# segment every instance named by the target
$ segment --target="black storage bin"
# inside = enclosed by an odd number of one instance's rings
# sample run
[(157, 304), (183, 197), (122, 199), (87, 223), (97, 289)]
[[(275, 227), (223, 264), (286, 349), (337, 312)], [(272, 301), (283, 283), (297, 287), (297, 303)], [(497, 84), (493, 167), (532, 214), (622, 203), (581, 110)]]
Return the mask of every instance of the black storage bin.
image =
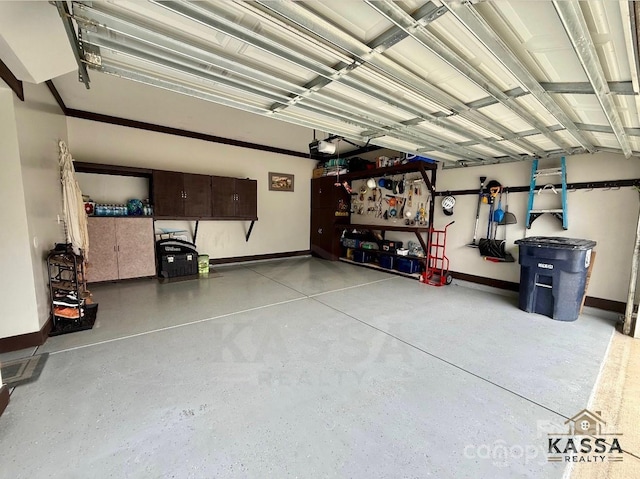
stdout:
[(176, 239), (164, 239), (156, 242), (156, 251), (158, 258), (158, 276), (164, 278), (173, 278), (183, 276), (198, 275), (198, 254), (195, 245), (192, 243)]
[(596, 242), (591, 240), (559, 237), (532, 237), (515, 241), (519, 246), (519, 260), (521, 267), (519, 298), (519, 308), (525, 311), (542, 314), (559, 321), (573, 321), (578, 318), (586, 283), (586, 275), (590, 262), (592, 249), (596, 246)]
[(384, 251), (396, 254), (397, 249), (402, 248), (403, 244), (403, 242), (401, 241), (389, 240), (382, 240), (380, 244), (381, 244), (381, 249)]
[(160, 267), (160, 277), (171, 278), (176, 277), (194, 275), (198, 274), (198, 270), (197, 255), (189, 253), (184, 254), (168, 255), (162, 255)]

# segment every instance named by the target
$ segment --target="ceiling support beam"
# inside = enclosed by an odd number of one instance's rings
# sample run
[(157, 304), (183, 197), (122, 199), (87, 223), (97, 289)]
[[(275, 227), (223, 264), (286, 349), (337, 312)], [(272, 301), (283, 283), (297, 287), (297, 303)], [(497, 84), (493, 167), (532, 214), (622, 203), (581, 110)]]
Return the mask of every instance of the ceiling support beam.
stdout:
[(514, 78), (530, 91), (533, 96), (547, 109), (579, 144), (589, 152), (594, 152), (595, 148), (578, 129), (575, 124), (529, 71), (479, 14), (472, 5), (465, 3), (444, 3), (451, 13), (469, 32), (473, 34), (480, 43), (485, 46), (488, 51), (510, 71)]
[[(590, 82), (541, 82), (540, 84), (548, 93), (563, 94), (596, 94)], [(639, 95), (634, 91), (633, 82), (620, 81), (618, 82), (608, 82), (609, 87), (612, 94), (636, 96)], [(466, 103), (468, 108), (476, 110), (499, 103), (499, 102), (494, 96), (488, 96), (483, 98)], [(517, 98), (529, 95), (529, 92), (519, 87), (505, 91), (502, 93), (510, 98)]]
[[(614, 134), (613, 130), (610, 126), (602, 125), (585, 124), (577, 123), (576, 125), (582, 130), (586, 131), (604, 133), (610, 134)], [(626, 135), (631, 136), (640, 136), (640, 128), (624, 128)]]
[(576, 0), (564, 0), (552, 2), (577, 55), (593, 87), (596, 96), (611, 126), (625, 157), (629, 158), (632, 154), (631, 147), (615, 104), (612, 99), (611, 92), (607, 83), (605, 74), (600, 63), (590, 32), (580, 6)]
[[(569, 94), (596, 94), (593, 85), (589, 82), (541, 82), (540, 84), (548, 93)], [(624, 95), (637, 95), (631, 81), (617, 81), (615, 82), (608, 82), (608, 87), (611, 94)]]
[[(489, 96), (470, 102), (466, 103), (468, 108), (476, 110), (499, 103), (501, 103), (493, 96)], [(527, 95), (530, 93), (519, 87), (516, 88), (503, 92), (503, 96), (504, 95), (510, 98), (516, 98)]]
[(4, 80), (7, 85), (12, 89), (18, 98), (22, 101), (25, 99), (24, 94), (24, 90), (22, 81), (18, 80), (15, 76), (2, 60), (0, 58), (0, 79)]
[(78, 66), (78, 70), (80, 81), (85, 84), (86, 89), (90, 89), (90, 81), (86, 67), (84, 63), (83, 55), (80, 54), (83, 51), (82, 44), (76, 36), (71, 17), (66, 1), (54, 1), (55, 5), (61, 18), (68, 38)]

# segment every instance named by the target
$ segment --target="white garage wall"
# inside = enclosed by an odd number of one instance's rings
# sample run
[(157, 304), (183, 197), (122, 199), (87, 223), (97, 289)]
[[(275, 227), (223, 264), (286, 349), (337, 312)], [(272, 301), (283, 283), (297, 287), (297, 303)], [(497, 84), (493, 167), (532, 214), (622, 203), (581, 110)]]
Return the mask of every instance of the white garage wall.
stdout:
[[(509, 210), (517, 216), (518, 224), (506, 227), (507, 249), (517, 258), (517, 247), (512, 243), (517, 239), (534, 236), (557, 236), (592, 239), (598, 243), (595, 249), (597, 253), (588, 293), (592, 297), (625, 302), (626, 298), (639, 204), (639, 196), (635, 189), (629, 187), (618, 190), (580, 190), (568, 193), (568, 230), (563, 230), (559, 221), (550, 215), (543, 215), (534, 222), (529, 231), (524, 226), (529, 192), (509, 194)], [(511, 264), (486, 262), (481, 259), (477, 250), (464, 246), (472, 240), (477, 195), (458, 196), (453, 217), (444, 216), (440, 207), (436, 209), (435, 226), (439, 227), (452, 218), (456, 222), (450, 229), (448, 252), (452, 262), (451, 270), (469, 274), (515, 282), (519, 282), (519, 266), (517, 262)], [(504, 186), (527, 186), (530, 180), (531, 162), (525, 162), (481, 167), (450, 169), (438, 171), (437, 191), (472, 189), (478, 189), (480, 176), (487, 176), (487, 180), (496, 179)], [(567, 158), (567, 179), (569, 183), (636, 178), (640, 178), (640, 161), (634, 158), (626, 160), (622, 155), (599, 153), (592, 155), (578, 155)], [(482, 205), (479, 237), (485, 237), (489, 205)], [(541, 160), (539, 167), (550, 167), (559, 164), (559, 160)], [(556, 200), (550, 195), (538, 198), (543, 201)], [(502, 238), (505, 227), (499, 227), (498, 238)], [(558, 177), (549, 177), (549, 182), (559, 183)], [(545, 204), (536, 202), (535, 207)]]
[[(310, 199), (310, 179), (316, 162), (307, 159), (237, 147), (79, 119), (67, 118), (70, 146), (73, 158), (79, 161), (187, 172), (192, 173), (256, 179), (258, 183), (258, 220), (255, 225), (249, 242), (244, 242), (249, 223), (232, 221), (200, 221), (197, 240), (198, 252), (218, 258), (256, 255), (309, 249)], [(295, 174), (295, 192), (273, 192), (268, 190), (268, 175), (269, 171)], [(193, 223), (161, 221), (156, 226), (193, 229)]]
[(39, 330), (48, 319), (50, 312), (48, 276), (45, 260), (48, 253), (56, 243), (65, 241), (63, 225), (58, 223), (57, 216), (62, 214), (62, 199), (60, 177), (58, 162), (58, 143), (60, 139), (67, 141), (66, 120), (45, 84), (36, 85), (24, 83), (25, 99), (24, 103), (14, 97), (15, 113), (19, 144), (26, 211), (29, 231), (29, 242), (33, 266), (39, 325)]
[(147, 199), (149, 194), (149, 178), (126, 176), (83, 173), (76, 173), (76, 178), (84, 196), (85, 195), (90, 196), (90, 199), (96, 203), (109, 204), (125, 204), (130, 199)]
[[(22, 188), (22, 193), (19, 197), (17, 189), (12, 200), (3, 204), (12, 206), (2, 210), (12, 210), (17, 203), (16, 198), (20, 198), (19, 209), (24, 209), (27, 226), (26, 236), (20, 238), (17, 234), (20, 229), (7, 228), (14, 240), (22, 242), (21, 247), (28, 256), (30, 283), (29, 287), (21, 287), (21, 294), (13, 296), (8, 304), (15, 304), (29, 313), (19, 317), (8, 315), (8, 324), (3, 323), (4, 328), (0, 336), (5, 337), (39, 331), (50, 316), (48, 278), (45, 258), (55, 243), (64, 242), (64, 229), (57, 221), (58, 215), (62, 213), (62, 199), (58, 161), (58, 139), (67, 139), (66, 121), (45, 85), (35, 85), (24, 83), (25, 102), (20, 101), (14, 96), (13, 100), (19, 155), (21, 178), (12, 180), (11, 189)], [(3, 271), (12, 271), (7, 276), (13, 282), (16, 268), (9, 267), (3, 260)], [(23, 299), (17, 299), (25, 296), (30, 297)], [(3, 167), (3, 177), (6, 172)]]
[(0, 339), (38, 330), (38, 321), (32, 262), (30, 251), (30, 244), (25, 203), (25, 192), (23, 188), (18, 139), (18, 134), (15, 123), (15, 112), (13, 102), (13, 92), (0, 85), (0, 158), (2, 158), (2, 172), (0, 176), (0, 202), (3, 206), (0, 210), (0, 218), (2, 226), (0, 230), (0, 263), (3, 273), (0, 277), (0, 303), (3, 309), (0, 325)]
[[(42, 218), (46, 215), (48, 207), (38, 201), (39, 196), (60, 185), (55, 176), (48, 175), (49, 166), (42, 165), (52, 156), (39, 150), (40, 138), (46, 136), (49, 125), (44, 115), (37, 113), (41, 106), (33, 89), (25, 84), (25, 96), (27, 100), (23, 103), (16, 99), (11, 91), (0, 88), (0, 156), (2, 160), (2, 173), (0, 177), (0, 216), (3, 226), (0, 230), (0, 263), (3, 273), (0, 277), (0, 303), (3, 309), (0, 324), (0, 339), (38, 331), (48, 317), (47, 281), (43, 274), (43, 251), (49, 248), (50, 231), (42, 226)], [(52, 194), (45, 202), (55, 206), (56, 195)], [(55, 142), (52, 147), (54, 168), (56, 167)], [(34, 246), (33, 237), (39, 237), (39, 246)]]

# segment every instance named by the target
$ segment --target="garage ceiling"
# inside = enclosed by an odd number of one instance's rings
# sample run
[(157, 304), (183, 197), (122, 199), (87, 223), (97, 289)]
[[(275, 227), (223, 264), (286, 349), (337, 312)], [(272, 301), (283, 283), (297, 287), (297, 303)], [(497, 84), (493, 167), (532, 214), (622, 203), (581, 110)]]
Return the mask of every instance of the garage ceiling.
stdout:
[(505, 1), (493, 2), (355, 1), (330, 0), (297, 2), (279, 1), (151, 1), (73, 2), (70, 23), (77, 32), (80, 57), (90, 81), (95, 70), (305, 127), (323, 130), (352, 140), (425, 156), (456, 165), (471, 165), (600, 151), (616, 151), (628, 156), (640, 154), (638, 46), (635, 2), (597, 1)]

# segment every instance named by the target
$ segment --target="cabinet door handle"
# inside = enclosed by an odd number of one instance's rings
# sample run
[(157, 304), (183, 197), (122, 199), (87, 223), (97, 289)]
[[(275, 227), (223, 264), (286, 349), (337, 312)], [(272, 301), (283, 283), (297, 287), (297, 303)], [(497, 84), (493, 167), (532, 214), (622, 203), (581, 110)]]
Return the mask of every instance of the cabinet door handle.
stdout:
[(319, 234), (322, 234), (323, 233), (323, 229), (321, 228), (319, 228), (318, 231)]

